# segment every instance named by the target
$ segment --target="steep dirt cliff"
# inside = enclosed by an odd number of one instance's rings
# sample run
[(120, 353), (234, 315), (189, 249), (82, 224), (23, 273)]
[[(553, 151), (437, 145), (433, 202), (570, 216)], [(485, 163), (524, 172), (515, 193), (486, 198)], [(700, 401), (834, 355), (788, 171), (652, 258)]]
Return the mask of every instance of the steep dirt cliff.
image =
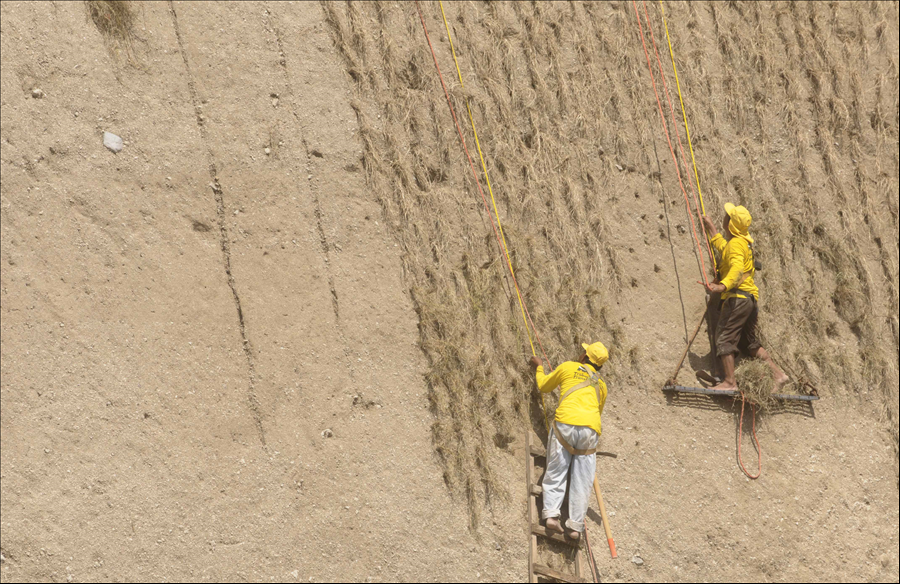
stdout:
[[(127, 19), (114, 21), (80, 3), (1, 3), (0, 290), (2, 312), (0, 577), (4, 580), (240, 579), (249, 580), (520, 580), (525, 578), (524, 432), (543, 433), (541, 406), (524, 360), (531, 354), (515, 295), (454, 127), (416, 9), (412, 3), (128, 3)], [(764, 339), (793, 374), (813, 380), (823, 398), (812, 407), (778, 407), (756, 420), (764, 470), (760, 480), (746, 480), (735, 460), (740, 403), (719, 399), (667, 399), (661, 390), (704, 308), (689, 220), (659, 118), (633, 3), (445, 3), (465, 88), (460, 89), (438, 3), (423, 2), (423, 15), (468, 145), (474, 147), (464, 104), (469, 99), (518, 282), (553, 364), (574, 357), (579, 342), (597, 339), (611, 347), (602, 447), (620, 455), (597, 466), (621, 558), (594, 545), (601, 575), (618, 580), (898, 580), (898, 4), (894, 3), (667, 3), (665, 7), (706, 205), (718, 219), (727, 201), (748, 206), (763, 268), (759, 275)], [(702, 334), (680, 379), (708, 363), (708, 343)], [(669, 72), (659, 4), (648, 3), (650, 22)], [(118, 154), (102, 146), (105, 130), (125, 139)], [(755, 454), (745, 429), (744, 457), (755, 470)], [(587, 528), (602, 542), (594, 512)]]

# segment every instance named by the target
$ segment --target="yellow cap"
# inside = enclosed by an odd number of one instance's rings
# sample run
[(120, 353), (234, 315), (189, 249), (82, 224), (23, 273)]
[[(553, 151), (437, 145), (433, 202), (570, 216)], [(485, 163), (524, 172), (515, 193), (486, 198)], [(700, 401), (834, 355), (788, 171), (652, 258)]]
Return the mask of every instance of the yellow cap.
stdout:
[(598, 366), (601, 366), (608, 360), (609, 356), (607, 348), (600, 342), (596, 342), (589, 345), (584, 343), (583, 342), (582, 346), (591, 362)]
[(749, 243), (753, 243), (753, 239), (749, 234), (749, 227), (752, 221), (751, 213), (743, 206), (736, 206), (730, 203), (725, 203), (724, 208), (730, 219), (729, 226), (729, 230), (733, 235), (746, 239)]

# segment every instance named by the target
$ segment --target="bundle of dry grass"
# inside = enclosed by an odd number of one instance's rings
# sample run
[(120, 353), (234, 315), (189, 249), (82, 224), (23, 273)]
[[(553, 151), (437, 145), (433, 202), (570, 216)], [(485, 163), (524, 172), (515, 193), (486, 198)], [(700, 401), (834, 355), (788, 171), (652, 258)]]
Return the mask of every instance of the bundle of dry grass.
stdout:
[(770, 408), (775, 402), (772, 396), (774, 392), (774, 382), (770, 368), (763, 361), (754, 359), (746, 359), (739, 364), (735, 371), (736, 381), (746, 400), (758, 406), (761, 411)]

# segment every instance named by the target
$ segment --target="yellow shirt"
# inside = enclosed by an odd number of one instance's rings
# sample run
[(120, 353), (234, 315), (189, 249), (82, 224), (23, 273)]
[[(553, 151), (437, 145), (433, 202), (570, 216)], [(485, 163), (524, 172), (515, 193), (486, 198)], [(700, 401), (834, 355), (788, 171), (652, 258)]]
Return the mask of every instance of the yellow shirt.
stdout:
[[(555, 416), (556, 421), (571, 425), (591, 427), (599, 436), (601, 432), (601, 416), (607, 395), (607, 388), (604, 382), (599, 380), (599, 404), (594, 386), (587, 386), (571, 393), (558, 405)], [(590, 365), (569, 361), (561, 364), (549, 375), (545, 375), (542, 365), (536, 368), (536, 379), (539, 390), (544, 393), (549, 393), (559, 386), (561, 395), (571, 388), (587, 380), (596, 370)]]
[(735, 236), (728, 241), (720, 234), (716, 234), (710, 241), (716, 251), (721, 254), (721, 261), (718, 266), (720, 283), (726, 286), (726, 292), (722, 293), (722, 301), (735, 296), (732, 291), (736, 289), (751, 294), (758, 299), (759, 291), (753, 280), (754, 270), (751, 251), (748, 243), (743, 237)]

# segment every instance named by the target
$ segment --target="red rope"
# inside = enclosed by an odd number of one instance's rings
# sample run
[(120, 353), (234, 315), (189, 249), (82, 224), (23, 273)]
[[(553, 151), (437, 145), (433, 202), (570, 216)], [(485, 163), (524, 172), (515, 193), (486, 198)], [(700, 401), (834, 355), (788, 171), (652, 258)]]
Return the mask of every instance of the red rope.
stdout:
[[(456, 129), (478, 189), (482, 199), (502, 256), (504, 251), (508, 252), (499, 235), (485, 195), (483, 190), (458, 122), (457, 117), (438, 63), (434, 49), (430, 39), (420, 5), (418, 0), (416, 0), (416, 6), (420, 19), (441, 83)], [(504, 260), (520, 298), (522, 298), (523, 305), (528, 321), (537, 341), (545, 360), (549, 361), (524, 300), (518, 285), (517, 280), (511, 266)]]
[[(688, 196), (683, 183), (679, 166), (667, 127), (660, 98), (657, 89), (647, 48), (639, 11), (635, 0), (632, 0), (638, 24), (650, 76), (658, 106), (659, 114), (676, 171), (680, 187), (683, 193), (690, 217), (693, 236), (698, 249), (702, 275), (708, 285), (702, 251), (696, 230)], [(761, 450), (755, 429), (755, 407), (751, 402), (752, 422), (752, 434), (758, 455), (758, 471), (756, 475), (752, 475), (743, 464), (741, 442), (744, 412), (746, 401), (741, 391), (741, 415), (738, 432), (738, 454), (739, 464), (743, 472), (751, 479), (757, 479), (761, 474)], [(663, 72), (658, 50), (650, 23), (649, 16), (645, 1), (643, 2), (646, 20), (652, 41), (672, 118), (683, 162), (687, 166), (684, 150), (678, 133), (674, 115), (674, 110)], [(700, 212), (693, 186), (688, 180), (694, 194), (695, 203), (699, 217)], [(708, 249), (712, 259), (712, 252), (707, 238)]]
[(743, 392), (741, 392), (741, 414), (738, 432), (738, 456), (739, 464), (743, 472), (751, 479), (757, 479), (761, 474), (761, 449), (755, 430), (755, 407), (751, 402), (752, 421), (752, 435), (755, 442), (758, 455), (758, 471), (756, 475), (750, 474), (745, 467), (742, 460), (741, 448), (742, 436), (742, 428), (744, 413), (744, 408), (746, 401)]
[[(670, 110), (673, 127), (675, 131), (680, 154), (685, 169), (689, 168), (683, 147), (675, 116), (675, 112), (674, 108), (661, 62), (660, 56), (653, 32), (646, 3), (646, 0), (642, 0), (645, 16), (658, 65), (660, 76), (663, 82), (664, 90)], [(691, 175), (688, 171), (688, 185), (691, 189), (693, 197), (694, 203), (698, 218), (702, 221), (701, 205), (698, 198), (697, 189), (691, 181)], [(706, 241), (711, 264), (714, 264), (714, 258), (709, 239), (707, 236)]]
[(584, 533), (586, 546), (592, 575), (592, 579), (595, 583), (599, 582), (598, 572), (595, 561), (592, 551), (588, 536), (587, 526), (585, 525)]
[(647, 61), (648, 68), (655, 96), (657, 101), (659, 113), (668, 144), (673, 160), (679, 184), (683, 193), (688, 210), (692, 232), (698, 252), (698, 257), (700, 261), (700, 270), (704, 281), (708, 286), (709, 282), (705, 270), (705, 263), (703, 259), (702, 249), (697, 234), (696, 228), (687, 193), (683, 183), (679, 166), (670, 137), (666, 123), (660, 98), (658, 93), (646, 43), (640, 16), (635, 0), (632, 0), (638, 24), (643, 47)]

